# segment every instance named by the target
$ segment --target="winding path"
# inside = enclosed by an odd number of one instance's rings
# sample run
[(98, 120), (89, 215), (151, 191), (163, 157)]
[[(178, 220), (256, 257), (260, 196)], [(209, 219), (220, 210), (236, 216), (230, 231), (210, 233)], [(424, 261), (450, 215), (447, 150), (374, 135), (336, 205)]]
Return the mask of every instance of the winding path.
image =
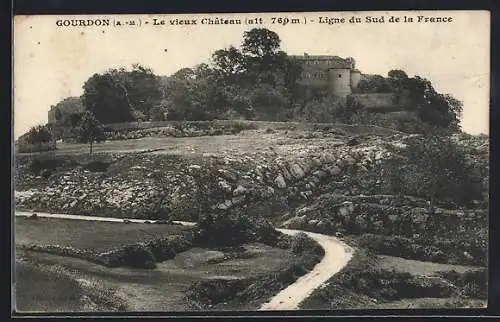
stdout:
[(298, 310), (301, 302), (311, 295), (314, 290), (320, 287), (335, 274), (339, 272), (350, 260), (353, 253), (353, 249), (335, 237), (326, 235), (298, 230), (280, 229), (276, 229), (281, 232), (290, 235), (294, 235), (301, 232), (305, 233), (311, 238), (317, 242), (323, 247), (325, 254), (322, 260), (307, 274), (299, 278), (293, 283), (273, 297), (270, 301), (261, 306), (260, 310)]
[[(308, 273), (300, 278), (273, 297), (268, 302), (261, 306), (259, 310), (298, 310), (300, 303), (312, 294), (314, 290), (320, 287), (330, 278), (337, 273), (348, 263), (351, 258), (353, 253), (353, 249), (335, 237), (326, 235), (298, 230), (282, 229), (276, 229), (281, 232), (290, 235), (294, 235), (303, 232), (320, 244), (323, 248), (325, 252), (323, 259)], [(113, 222), (123, 222), (125, 219), (107, 217), (55, 214), (36, 212), (37, 216), (48, 218), (87, 220)], [(15, 216), (31, 216), (33, 212), (16, 211)], [(177, 223), (192, 226), (196, 223), (180, 221), (174, 221)], [(131, 219), (126, 219), (131, 222), (143, 223), (147, 220)]]

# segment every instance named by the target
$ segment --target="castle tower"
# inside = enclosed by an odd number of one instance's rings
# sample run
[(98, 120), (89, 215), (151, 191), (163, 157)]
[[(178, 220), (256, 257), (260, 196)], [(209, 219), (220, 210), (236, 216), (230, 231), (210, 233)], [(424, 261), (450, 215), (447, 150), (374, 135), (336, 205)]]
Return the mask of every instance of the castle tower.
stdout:
[(360, 71), (356, 69), (352, 69), (350, 72), (350, 85), (352, 90), (354, 90), (358, 85), (361, 79), (361, 73)]
[(328, 71), (328, 76), (329, 90), (331, 95), (338, 97), (345, 97), (351, 94), (351, 68), (329, 68)]

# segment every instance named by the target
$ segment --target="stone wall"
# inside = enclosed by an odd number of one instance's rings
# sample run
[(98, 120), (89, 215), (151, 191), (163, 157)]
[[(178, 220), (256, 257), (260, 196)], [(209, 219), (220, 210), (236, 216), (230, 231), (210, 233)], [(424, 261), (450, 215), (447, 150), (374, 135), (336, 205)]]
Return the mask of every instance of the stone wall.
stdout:
[(351, 94), (351, 97), (355, 98), (357, 101), (367, 109), (399, 109), (397, 102), (397, 98), (396, 94), (392, 93), (370, 93), (368, 94)]

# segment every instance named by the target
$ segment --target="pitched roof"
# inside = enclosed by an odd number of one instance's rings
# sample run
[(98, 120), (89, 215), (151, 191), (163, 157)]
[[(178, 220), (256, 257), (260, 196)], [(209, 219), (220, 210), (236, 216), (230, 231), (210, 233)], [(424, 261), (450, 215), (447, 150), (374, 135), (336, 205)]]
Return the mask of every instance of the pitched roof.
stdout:
[(331, 61), (330, 66), (332, 68), (345, 68), (350, 69), (354, 67), (353, 61), (349, 59), (345, 59), (338, 56), (326, 55), (311, 55), (306, 54), (302, 55), (291, 55), (289, 56), (300, 61)]

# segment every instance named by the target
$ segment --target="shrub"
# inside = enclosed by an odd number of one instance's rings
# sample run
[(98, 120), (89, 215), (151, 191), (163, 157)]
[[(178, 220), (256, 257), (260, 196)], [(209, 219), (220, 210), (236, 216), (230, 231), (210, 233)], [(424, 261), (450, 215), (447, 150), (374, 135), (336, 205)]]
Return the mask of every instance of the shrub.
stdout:
[(145, 268), (150, 269), (156, 267), (156, 263), (155, 258), (153, 254), (150, 249), (142, 245), (131, 245), (125, 247), (123, 251), (123, 255), (122, 259), (124, 267), (125, 266), (139, 268)]
[(111, 165), (107, 162), (97, 161), (92, 161), (83, 165), (83, 168), (92, 172), (105, 172), (108, 168)]
[(249, 242), (261, 242), (271, 244), (275, 243), (279, 234), (274, 228), (271, 223), (263, 218), (253, 218), (243, 215), (232, 215), (226, 214), (214, 215), (210, 214), (201, 218), (199, 225), (200, 230), (198, 231), (197, 238), (200, 243), (221, 246), (234, 246)]
[(291, 243), (290, 248), (293, 253), (300, 253), (312, 246), (315, 246), (312, 241), (307, 235), (306, 233), (302, 232), (299, 233), (293, 236)]
[(483, 181), (487, 173), (478, 169), (477, 165), (469, 160), (470, 156), (465, 149), (452, 141), (448, 136), (432, 136), (416, 137), (408, 139), (406, 148), (394, 154), (393, 158), (385, 159), (382, 164), (377, 164), (368, 172), (356, 174), (351, 180), (353, 185), (357, 185), (366, 194), (373, 194), (404, 195), (422, 198), (430, 201), (432, 206), (440, 205), (447, 206), (472, 206), (474, 200), (483, 200), (484, 189)]
[[(408, 259), (437, 262), (442, 263), (473, 265), (482, 265), (486, 264), (487, 256), (487, 250), (479, 247), (473, 243), (463, 243), (459, 240), (416, 238), (409, 238), (398, 236), (389, 236), (369, 234), (362, 234), (357, 240), (360, 247), (366, 248), (378, 253), (387, 255), (400, 257)], [(472, 253), (471, 257), (464, 256), (464, 252)]]
[(50, 173), (52, 173), (56, 171), (64, 162), (65, 161), (54, 158), (49, 158), (35, 157), (29, 162), (28, 167), (30, 172), (35, 175), (40, 175), (44, 171)]
[(479, 269), (475, 270), (469, 270), (462, 273), (459, 273), (454, 270), (438, 272), (437, 275), (449, 280), (460, 288), (463, 295), (473, 298), (486, 299), (487, 297), (487, 278), (488, 278), (486, 269)]

